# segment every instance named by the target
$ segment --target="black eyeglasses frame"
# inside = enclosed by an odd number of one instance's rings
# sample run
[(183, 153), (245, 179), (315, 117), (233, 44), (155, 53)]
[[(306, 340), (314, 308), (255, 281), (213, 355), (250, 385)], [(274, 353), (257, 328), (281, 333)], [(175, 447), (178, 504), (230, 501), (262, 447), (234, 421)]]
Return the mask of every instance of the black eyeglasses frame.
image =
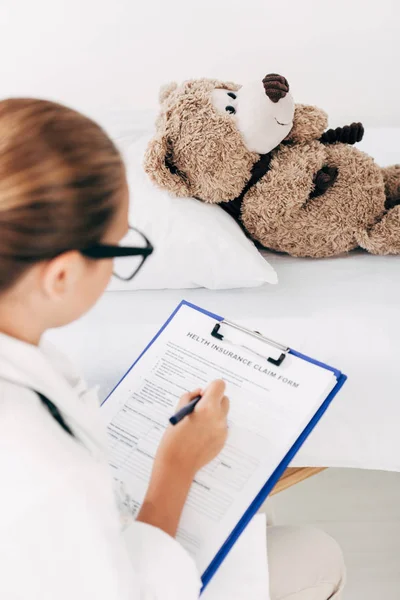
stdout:
[(115, 273), (112, 274), (121, 281), (131, 281), (143, 266), (146, 260), (153, 252), (154, 248), (146, 236), (139, 230), (129, 225), (129, 231), (133, 231), (138, 233), (142, 236), (146, 243), (146, 247), (133, 247), (104, 244), (96, 244), (84, 249), (79, 250), (82, 255), (91, 259), (98, 260), (134, 256), (142, 256), (142, 261), (130, 276), (125, 278)]

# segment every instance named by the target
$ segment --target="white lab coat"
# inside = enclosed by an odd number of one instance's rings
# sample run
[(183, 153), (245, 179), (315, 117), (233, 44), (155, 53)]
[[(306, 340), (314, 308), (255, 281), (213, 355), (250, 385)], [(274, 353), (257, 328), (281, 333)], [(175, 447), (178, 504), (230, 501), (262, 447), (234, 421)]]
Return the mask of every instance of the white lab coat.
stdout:
[[(0, 598), (10, 600), (193, 600), (199, 596), (200, 580), (194, 562), (176, 541), (160, 530), (149, 525), (134, 522), (122, 533), (111, 477), (106, 458), (104, 428), (101, 422), (96, 393), (87, 390), (82, 380), (74, 371), (68, 361), (52, 348), (43, 345), (39, 348), (0, 334)], [(26, 388), (33, 388), (47, 397), (56, 405), (77, 439), (67, 434), (53, 418), (34, 392)]]

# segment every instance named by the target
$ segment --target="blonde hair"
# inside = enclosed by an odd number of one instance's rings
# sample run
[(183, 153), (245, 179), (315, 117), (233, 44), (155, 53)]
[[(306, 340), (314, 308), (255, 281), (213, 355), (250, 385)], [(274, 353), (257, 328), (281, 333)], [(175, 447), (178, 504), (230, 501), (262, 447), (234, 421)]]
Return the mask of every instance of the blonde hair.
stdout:
[(68, 250), (79, 250), (100, 242), (108, 228), (118, 206), (119, 195), (125, 180), (125, 169), (118, 150), (106, 134), (96, 123), (77, 112), (59, 104), (42, 100), (17, 98), (0, 101), (0, 293), (12, 286), (32, 264), (43, 260), (50, 259)]

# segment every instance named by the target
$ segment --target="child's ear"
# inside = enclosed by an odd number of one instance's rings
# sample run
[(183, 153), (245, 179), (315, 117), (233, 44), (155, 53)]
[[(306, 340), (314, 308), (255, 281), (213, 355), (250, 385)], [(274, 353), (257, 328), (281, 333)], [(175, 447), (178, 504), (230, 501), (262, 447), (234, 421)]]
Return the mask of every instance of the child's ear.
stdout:
[(184, 173), (180, 172), (174, 163), (172, 147), (166, 135), (164, 134), (157, 134), (150, 142), (147, 148), (144, 159), (144, 169), (149, 176), (158, 186), (171, 192), (176, 195), (181, 197), (190, 196), (190, 185)]

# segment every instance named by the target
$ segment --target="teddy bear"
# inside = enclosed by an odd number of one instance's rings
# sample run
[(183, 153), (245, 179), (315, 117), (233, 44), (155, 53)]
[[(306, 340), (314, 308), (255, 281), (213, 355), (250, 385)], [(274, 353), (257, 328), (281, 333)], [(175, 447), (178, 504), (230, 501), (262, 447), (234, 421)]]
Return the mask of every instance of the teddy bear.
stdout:
[(217, 203), (237, 221), (246, 233), (258, 246), (298, 257), (332, 257), (359, 247), (373, 254), (400, 254), (400, 164), (381, 169), (370, 157), (353, 146), (364, 136), (361, 123), (328, 130), (327, 113), (316, 107), (294, 103), (287, 80), (281, 75), (269, 74), (262, 80), (242, 85), (210, 79), (189, 80), (180, 85), (173, 83), (163, 87), (160, 92), (160, 110), (156, 123), (156, 132), (149, 144), (144, 159), (144, 168), (154, 183), (178, 196), (195, 198), (206, 203)]

